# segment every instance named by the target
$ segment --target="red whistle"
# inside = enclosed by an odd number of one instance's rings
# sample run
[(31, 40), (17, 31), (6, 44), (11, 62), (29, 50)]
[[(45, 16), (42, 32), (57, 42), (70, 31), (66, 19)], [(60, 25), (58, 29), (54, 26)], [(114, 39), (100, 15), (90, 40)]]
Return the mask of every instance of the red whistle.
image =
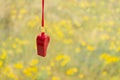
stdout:
[(50, 41), (50, 37), (43, 32), (42, 33), (38, 35), (36, 39), (37, 47), (37, 54), (40, 56), (45, 57), (46, 55), (48, 45)]

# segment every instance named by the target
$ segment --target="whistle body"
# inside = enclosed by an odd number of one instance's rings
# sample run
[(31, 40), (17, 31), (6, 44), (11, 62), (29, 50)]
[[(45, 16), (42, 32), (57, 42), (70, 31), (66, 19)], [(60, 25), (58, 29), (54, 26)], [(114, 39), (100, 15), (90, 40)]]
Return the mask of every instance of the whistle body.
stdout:
[(47, 49), (50, 39), (50, 37), (43, 32), (42, 33), (38, 35), (36, 39), (37, 47), (37, 54), (40, 56), (45, 57), (46, 55)]

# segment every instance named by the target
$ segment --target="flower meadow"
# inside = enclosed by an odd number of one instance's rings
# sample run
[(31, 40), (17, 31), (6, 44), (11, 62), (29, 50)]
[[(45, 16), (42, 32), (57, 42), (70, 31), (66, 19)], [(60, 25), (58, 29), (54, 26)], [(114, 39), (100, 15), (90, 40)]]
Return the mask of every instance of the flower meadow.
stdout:
[(36, 46), (36, 37), (41, 31), (41, 0), (0, 0), (0, 80), (119, 80), (120, 78), (120, 0), (45, 0), (45, 31), (51, 38), (51, 40), (47, 52), (47, 56), (44, 58), (37, 55)]

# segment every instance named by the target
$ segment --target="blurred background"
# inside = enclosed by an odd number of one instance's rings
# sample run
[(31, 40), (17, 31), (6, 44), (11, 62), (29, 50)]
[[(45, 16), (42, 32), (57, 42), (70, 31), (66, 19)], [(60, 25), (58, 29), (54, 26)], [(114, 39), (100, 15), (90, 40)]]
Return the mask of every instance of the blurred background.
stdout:
[(41, 28), (41, 0), (0, 0), (0, 80), (119, 80), (120, 78), (120, 36), (119, 38), (120, 32), (120, 0), (45, 0), (45, 21), (46, 33), (51, 37), (51, 41), (47, 53), (47, 57), (43, 58), (37, 55), (36, 50), (36, 37), (41, 31), (40, 26)]

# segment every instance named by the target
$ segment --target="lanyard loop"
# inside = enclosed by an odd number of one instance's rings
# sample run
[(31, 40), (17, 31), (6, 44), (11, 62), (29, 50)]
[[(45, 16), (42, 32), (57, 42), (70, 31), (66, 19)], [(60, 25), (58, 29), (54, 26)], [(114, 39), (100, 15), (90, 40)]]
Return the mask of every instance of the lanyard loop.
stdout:
[(44, 0), (42, 0), (42, 17), (41, 26), (44, 27)]

